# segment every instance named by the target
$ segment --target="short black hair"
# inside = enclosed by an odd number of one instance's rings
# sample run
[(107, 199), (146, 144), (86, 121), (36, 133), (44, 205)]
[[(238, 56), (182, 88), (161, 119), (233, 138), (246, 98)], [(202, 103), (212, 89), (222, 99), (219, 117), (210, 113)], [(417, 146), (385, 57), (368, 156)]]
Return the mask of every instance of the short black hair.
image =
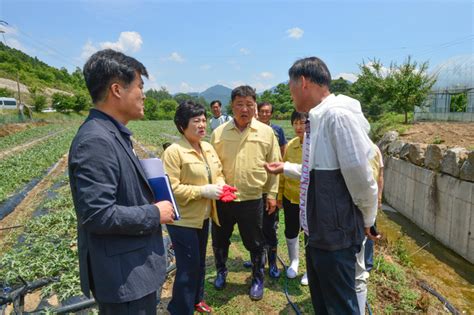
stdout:
[(244, 97), (250, 96), (251, 97), (256, 101), (256, 94), (255, 89), (247, 85), (243, 85), (233, 89), (231, 95), (231, 101), (232, 103), (237, 96)]
[(329, 89), (331, 82), (331, 75), (325, 63), (320, 59), (316, 57), (308, 57), (296, 61), (289, 70), (289, 74), (290, 80), (298, 80), (302, 76), (303, 76), (313, 82), (322, 86), (327, 86)]
[(211, 108), (214, 103), (218, 103), (219, 107), (222, 107), (222, 104), (220, 100), (214, 100), (210, 102), (210, 106)]
[(105, 99), (109, 86), (115, 81), (119, 81), (127, 86), (133, 81), (135, 80), (136, 72), (148, 78), (148, 73), (144, 65), (135, 59), (120, 52), (109, 49), (104, 49), (93, 54), (84, 65), (83, 72), (85, 81), (93, 102), (96, 103)]
[(271, 103), (267, 102), (261, 102), (257, 104), (257, 110), (260, 111), (261, 107), (266, 106), (270, 106), (271, 108), (271, 113), (273, 113), (273, 105)]
[(298, 112), (295, 110), (294, 110), (291, 115), (291, 124), (293, 125), (296, 120), (302, 120), (306, 121), (307, 120), (309, 116), (308, 113)]
[(186, 100), (181, 102), (176, 110), (174, 118), (174, 122), (179, 132), (183, 134), (185, 129), (188, 128), (189, 120), (195, 117), (203, 115), (207, 118), (206, 110), (204, 106), (191, 100)]

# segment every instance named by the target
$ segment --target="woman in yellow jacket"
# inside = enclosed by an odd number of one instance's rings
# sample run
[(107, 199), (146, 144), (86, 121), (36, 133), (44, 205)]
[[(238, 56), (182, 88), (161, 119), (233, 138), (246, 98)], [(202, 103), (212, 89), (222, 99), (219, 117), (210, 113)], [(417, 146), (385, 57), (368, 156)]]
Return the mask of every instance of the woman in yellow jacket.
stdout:
[[(287, 278), (295, 278), (298, 272), (299, 258), (299, 240), (298, 236), (300, 229), (300, 221), (299, 217), (300, 213), (299, 205), (300, 197), (300, 180), (288, 178), (280, 174), (279, 190), (277, 199), (278, 207), (284, 209), (285, 227), (285, 233), (290, 261), (290, 265), (287, 270)], [(287, 148), (283, 158), (283, 162), (302, 163), (302, 146), (305, 129), (305, 122), (308, 118), (308, 114), (293, 111), (291, 118), (291, 123), (297, 136), (288, 142)], [(306, 285), (308, 284), (306, 272), (301, 280), (301, 284)]]
[(202, 140), (206, 134), (206, 112), (204, 106), (197, 104), (192, 101), (185, 101), (178, 106), (174, 119), (177, 129), (183, 135), (181, 139), (167, 148), (162, 156), (165, 169), (169, 177), (180, 212), (181, 218), (172, 224), (166, 225), (172, 242), (175, 253), (177, 270), (173, 287), (172, 298), (168, 306), (170, 314), (193, 314), (195, 310), (199, 312), (211, 312), (211, 308), (203, 301), (206, 251), (209, 231), (209, 221), (210, 217), (219, 225), (214, 202), (221, 196), (224, 183), (221, 164), (215, 151), (210, 144)]

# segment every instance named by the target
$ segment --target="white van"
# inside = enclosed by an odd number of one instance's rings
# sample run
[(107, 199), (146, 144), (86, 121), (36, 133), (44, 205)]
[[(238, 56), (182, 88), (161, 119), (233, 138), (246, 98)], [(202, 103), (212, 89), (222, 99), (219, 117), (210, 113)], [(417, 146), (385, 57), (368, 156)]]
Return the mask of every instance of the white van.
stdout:
[(17, 100), (14, 98), (4, 97), (0, 97), (0, 109), (17, 109)]

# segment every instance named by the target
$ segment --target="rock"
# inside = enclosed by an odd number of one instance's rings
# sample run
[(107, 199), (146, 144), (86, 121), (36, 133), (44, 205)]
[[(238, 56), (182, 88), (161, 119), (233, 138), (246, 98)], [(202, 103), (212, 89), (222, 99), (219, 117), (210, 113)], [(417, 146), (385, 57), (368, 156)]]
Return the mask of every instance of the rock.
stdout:
[(427, 146), (426, 144), (415, 143), (408, 145), (408, 160), (412, 163), (419, 166), (423, 166), (424, 164), (425, 157), (425, 153)]
[(460, 179), (468, 181), (474, 182), (474, 164), (471, 163), (470, 160), (466, 160), (463, 164), (460, 170)]
[(473, 165), (474, 165), (474, 150), (470, 151), (468, 154), (468, 158), (467, 158), (470, 164)]
[(399, 155), (400, 159), (407, 160), (408, 160), (409, 151), (411, 144), (407, 143), (400, 149)]
[(391, 143), (397, 139), (399, 135), (398, 132), (394, 131), (388, 131), (390, 132), (386, 132), (377, 144), (380, 149), (382, 153), (386, 152), (386, 151)]
[(425, 154), (425, 159), (424, 164), (427, 168), (432, 170), (439, 171), (441, 166), (441, 162), (443, 158), (444, 152), (446, 151), (446, 147), (438, 145), (430, 144), (429, 146), (428, 144)]
[(455, 177), (459, 177), (460, 173), (460, 169), (464, 162), (468, 157), (468, 152), (465, 148), (456, 147), (447, 150), (442, 161), (441, 166), (441, 172), (451, 175)]
[(387, 151), (388, 154), (394, 156), (399, 156), (401, 150), (405, 144), (406, 143), (400, 140), (396, 140), (389, 145)]

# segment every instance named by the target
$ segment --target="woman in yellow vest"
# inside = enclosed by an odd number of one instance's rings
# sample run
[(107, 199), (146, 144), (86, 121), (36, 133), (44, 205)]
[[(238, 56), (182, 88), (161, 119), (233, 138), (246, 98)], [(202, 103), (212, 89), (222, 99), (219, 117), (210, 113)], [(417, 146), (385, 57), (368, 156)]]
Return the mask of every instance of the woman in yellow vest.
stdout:
[(163, 155), (164, 166), (169, 178), (179, 207), (181, 218), (167, 227), (175, 251), (177, 271), (173, 287), (172, 298), (168, 306), (170, 314), (191, 314), (195, 311), (205, 313), (213, 311), (203, 300), (206, 250), (209, 232), (209, 221), (210, 217), (219, 225), (214, 201), (221, 196), (224, 184), (224, 178), (220, 161), (213, 147), (208, 143), (202, 140), (206, 135), (206, 112), (205, 107), (192, 101), (185, 101), (178, 106), (174, 119), (177, 128), (182, 135), (181, 139), (167, 148)]
[[(290, 264), (286, 272), (288, 278), (294, 278), (298, 275), (299, 255), (299, 240), (298, 236), (300, 229), (299, 209), (300, 193), (300, 180), (288, 178), (283, 175), (280, 175), (279, 191), (277, 199), (278, 207), (284, 209), (285, 227), (285, 234), (288, 250), (290, 260)], [(302, 160), (302, 146), (305, 129), (305, 123), (308, 118), (308, 114), (293, 111), (291, 118), (291, 123), (297, 136), (288, 142), (287, 148), (283, 158), (283, 162), (289, 162), (301, 164)], [(301, 280), (301, 285), (308, 285), (306, 272)]]

